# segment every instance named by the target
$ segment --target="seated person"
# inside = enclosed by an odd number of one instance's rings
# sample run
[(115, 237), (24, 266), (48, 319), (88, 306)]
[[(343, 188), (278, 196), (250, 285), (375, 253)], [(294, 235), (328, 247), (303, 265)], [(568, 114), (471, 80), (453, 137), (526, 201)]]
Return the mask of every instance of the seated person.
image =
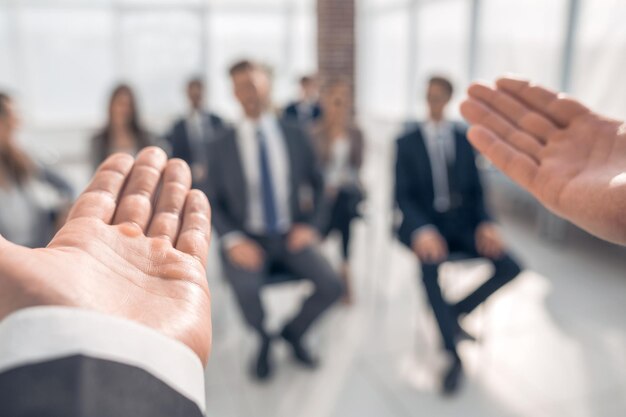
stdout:
[(317, 121), (322, 116), (322, 110), (319, 101), (319, 85), (316, 76), (303, 76), (300, 80), (301, 96), (300, 100), (291, 103), (285, 108), (283, 116), (285, 120), (303, 124), (305, 126)]
[(92, 139), (92, 165), (94, 170), (109, 156), (118, 152), (127, 153), (134, 156), (142, 149), (148, 146), (157, 144), (158, 140), (148, 132), (142, 124), (134, 92), (130, 86), (125, 84), (121, 84), (114, 88), (109, 101), (107, 123)]
[(11, 98), (6, 94), (0, 93), (0, 234), (13, 243), (29, 247), (38, 247), (45, 246), (63, 220), (73, 198), (73, 189), (65, 180), (43, 165), (36, 162), (19, 147), (15, 136), (18, 126), (18, 118)]
[(190, 107), (187, 115), (175, 123), (168, 137), (172, 151), (172, 156), (186, 161), (191, 167), (193, 176), (194, 186), (201, 189), (205, 188), (208, 172), (208, 144), (218, 136), (224, 129), (224, 123), (220, 117), (204, 109), (204, 84), (201, 78), (192, 78), (187, 85), (187, 95)]
[[(457, 342), (471, 337), (460, 328), (459, 319), (470, 313), (493, 293), (518, 275), (521, 269), (507, 252), (496, 228), (486, 210), (481, 183), (475, 161), (475, 155), (465, 135), (465, 130), (444, 118), (444, 111), (453, 94), (452, 84), (446, 78), (434, 77), (429, 81), (427, 97), (430, 117), (416, 130), (398, 139), (396, 171), (396, 200), (404, 218), (397, 233), (401, 241), (412, 250), (421, 262), (423, 282), (437, 321), (445, 347), (451, 357), (451, 363), (443, 382), (444, 393), (450, 394), (457, 390), (462, 371), (461, 361), (457, 351)], [(438, 269), (451, 252), (462, 252), (473, 257), (484, 257), (494, 265), (495, 271), (493, 277), (466, 298), (452, 306), (443, 297), (438, 281)]]
[[(304, 303), (300, 312), (282, 329), (281, 336), (291, 345), (296, 361), (308, 367), (315, 367), (317, 362), (301, 342), (311, 325), (343, 294), (343, 288), (337, 275), (318, 249), (319, 233), (324, 224), (323, 195), (323, 181), (310, 140), (298, 126), (280, 122), (269, 110), (271, 86), (268, 70), (255, 62), (241, 61), (232, 66), (230, 73), (235, 95), (246, 116), (237, 126), (214, 142), (210, 149), (209, 195), (213, 211), (213, 225), (221, 237), (224, 271), (234, 290), (246, 321), (259, 334), (260, 344), (257, 359), (253, 366), (253, 375), (260, 379), (267, 379), (271, 373), (271, 337), (264, 325), (264, 312), (259, 293), (267, 280), (271, 265), (279, 264), (293, 275), (310, 280), (315, 286), (314, 292)], [(314, 202), (309, 201), (312, 193)]]
[(353, 119), (352, 96), (351, 87), (347, 81), (342, 79), (334, 79), (326, 82), (323, 88), (322, 100), (323, 114), (319, 121), (313, 125), (311, 131), (315, 146), (325, 174), (325, 195), (330, 211), (328, 224), (324, 231), (325, 236), (334, 231), (340, 232), (342, 243), (342, 261), (341, 275), (346, 289), (343, 301), (349, 305), (352, 301), (351, 281), (349, 265), (349, 253), (352, 221), (359, 216), (358, 207), (363, 198), (363, 193), (360, 177), (360, 172), (363, 160), (364, 148), (364, 141), (362, 132)]

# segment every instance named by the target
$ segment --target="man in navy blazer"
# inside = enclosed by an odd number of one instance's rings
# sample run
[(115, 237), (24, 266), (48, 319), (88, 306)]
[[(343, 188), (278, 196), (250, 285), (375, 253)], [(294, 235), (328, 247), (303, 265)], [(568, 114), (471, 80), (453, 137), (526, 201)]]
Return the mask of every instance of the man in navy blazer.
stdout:
[[(458, 341), (472, 339), (459, 325), (459, 319), (470, 313), (493, 293), (518, 275), (521, 269), (507, 252), (496, 227), (486, 209), (474, 152), (466, 137), (465, 127), (444, 119), (445, 108), (452, 96), (453, 88), (451, 82), (442, 77), (432, 77), (429, 83), (427, 99), (431, 116), (417, 128), (399, 139), (397, 145), (396, 182), (396, 200), (403, 217), (398, 233), (400, 240), (413, 251), (421, 262), (423, 282), (440, 330), (444, 345), (451, 358), (451, 364), (443, 380), (443, 390), (447, 395), (457, 390), (462, 370), (461, 361), (456, 348)], [(449, 258), (450, 253), (459, 253), (471, 257), (483, 257), (492, 262), (495, 271), (493, 277), (466, 298), (451, 306), (443, 297), (438, 281), (438, 267)]]
[(192, 170), (194, 186), (206, 192), (205, 188), (208, 172), (208, 145), (224, 131), (225, 125), (220, 117), (204, 110), (204, 84), (201, 78), (192, 78), (187, 85), (187, 94), (190, 106), (188, 114), (177, 121), (172, 128), (169, 136), (169, 140), (172, 151), (172, 157), (181, 159), (187, 162)]
[(291, 103), (284, 109), (283, 119), (296, 122), (306, 125), (310, 124), (318, 120), (322, 114), (322, 110), (319, 101), (319, 85), (316, 76), (304, 76), (300, 79), (301, 95), (301, 99)]

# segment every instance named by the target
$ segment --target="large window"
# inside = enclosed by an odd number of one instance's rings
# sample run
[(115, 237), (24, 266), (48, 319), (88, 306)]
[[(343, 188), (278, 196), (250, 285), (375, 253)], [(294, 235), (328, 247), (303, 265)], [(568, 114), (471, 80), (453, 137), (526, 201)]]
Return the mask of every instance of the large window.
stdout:
[[(450, 77), (456, 86), (463, 87), (468, 83), (468, 73), (467, 73), (469, 53), (468, 49), (470, 44), (468, 37), (470, 23), (468, 19), (471, 4), (465, 0), (436, 1), (426, 7), (422, 7), (417, 10), (416, 25), (416, 71), (414, 75), (416, 88), (415, 95), (415, 103), (410, 110), (418, 109), (417, 113), (412, 112), (411, 114), (423, 115), (425, 110), (424, 98), (425, 94), (425, 84), (428, 78), (434, 74), (440, 74)], [(456, 106), (451, 106), (451, 110), (456, 117)], [(462, 95), (457, 93), (454, 105)]]
[(15, 50), (12, 58), (23, 72), (20, 75), (20, 84), (14, 87), (19, 93), (27, 121), (54, 126), (72, 124), (90, 124), (96, 121), (100, 113), (101, 98), (113, 79), (114, 71), (112, 56), (112, 14), (106, 10), (56, 9), (55, 8), (26, 8), (19, 10), (16, 22), (17, 36), (19, 40), (19, 54)]
[(236, 59), (245, 57), (259, 59), (272, 66), (276, 75), (275, 97), (279, 106), (295, 95), (297, 76), (314, 71), (317, 66), (315, 0), (4, 0), (0, 0), (0, 88), (12, 91), (19, 97), (26, 127), (40, 131), (50, 129), (91, 129), (102, 123), (110, 90), (117, 82), (126, 81), (135, 88), (144, 118), (153, 130), (160, 132), (178, 115), (185, 110), (184, 83), (191, 76), (203, 76), (209, 83), (209, 106), (234, 118), (238, 113), (232, 94), (226, 68)]
[(15, 61), (13, 57), (14, 40), (10, 39), (11, 29), (10, 31), (11, 20), (8, 10), (0, 8), (0, 64), (0, 89), (8, 88), (9, 86), (17, 84), (16, 75)]
[(401, 114), (406, 114), (408, 109), (408, 100), (407, 91), (410, 87), (409, 68), (409, 46), (408, 37), (410, 20), (403, 8), (385, 13), (379, 17), (373, 18), (368, 23), (366, 36), (363, 40), (367, 49), (361, 59), (361, 84), (363, 88), (360, 97), (360, 107), (368, 113), (387, 118), (394, 118)]
[(523, 1), (513, 0), (482, 0), (478, 23), (480, 28), (479, 33), (477, 76), (481, 78), (492, 79), (504, 73), (518, 73), (554, 88), (559, 88), (562, 68), (563, 47), (567, 17), (567, 0), (527, 0)]
[(202, 75), (202, 17), (192, 11), (168, 10), (170, 11), (134, 11), (123, 14), (121, 21), (121, 66), (123, 78), (128, 80), (140, 93), (142, 107), (151, 120), (153, 127), (161, 127), (172, 114), (172, 110), (182, 111), (185, 107), (184, 94), (184, 82), (192, 75)]
[(596, 109), (622, 119), (626, 118), (626, 51), (626, 3), (622, 0), (587, 0), (582, 3), (582, 7), (579, 13), (580, 29), (576, 36), (576, 48), (574, 52), (574, 64), (572, 70), (572, 93), (582, 98), (589, 105)]
[(359, 106), (370, 117), (393, 118), (399, 121), (424, 115), (423, 93), (425, 80), (433, 73), (442, 73), (451, 77), (459, 92), (449, 111), (454, 116), (458, 116), (458, 101), (471, 78), (491, 80), (505, 73), (519, 74), (555, 89), (565, 89), (583, 99), (594, 108), (618, 117), (626, 116), (626, 78), (622, 75), (626, 66), (626, 2), (622, 0), (440, 0), (364, 0), (360, 3), (359, 89)]

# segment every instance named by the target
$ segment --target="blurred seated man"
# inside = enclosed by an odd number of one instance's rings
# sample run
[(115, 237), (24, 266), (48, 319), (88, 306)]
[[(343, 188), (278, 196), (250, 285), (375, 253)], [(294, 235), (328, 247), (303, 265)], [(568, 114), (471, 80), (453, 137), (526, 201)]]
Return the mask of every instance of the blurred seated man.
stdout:
[(10, 96), (0, 92), (0, 234), (13, 243), (29, 247), (40, 247), (46, 245), (63, 222), (73, 198), (73, 189), (68, 182), (44, 165), (31, 158), (18, 144), (17, 135), (19, 119)]
[[(292, 275), (312, 281), (315, 289), (294, 319), (284, 327), (280, 335), (291, 345), (295, 359), (304, 366), (314, 368), (318, 362), (302, 343), (303, 337), (315, 321), (342, 295), (343, 289), (338, 276), (318, 249), (319, 233), (324, 224), (323, 195), (323, 181), (310, 140), (298, 126), (280, 122), (270, 111), (271, 82), (267, 69), (254, 62), (242, 61), (232, 66), (230, 73), (235, 95), (243, 110), (244, 118), (236, 127), (213, 143), (210, 152), (210, 197), (213, 209), (213, 225), (221, 237), (224, 271), (233, 288), (247, 322), (259, 334), (260, 342), (257, 359), (251, 372), (259, 379), (267, 379), (272, 372), (271, 355), (271, 337), (264, 325), (264, 311), (259, 294), (270, 273), (270, 267), (278, 264)], [(310, 194), (314, 195), (313, 211), (302, 207), (310, 207)]]
[(322, 112), (321, 106), (319, 102), (319, 85), (316, 76), (305, 76), (300, 79), (301, 96), (300, 100), (292, 103), (286, 107), (283, 115), (285, 119), (303, 124), (305, 126), (320, 119)]
[(75, 203), (65, 224), (46, 248), (31, 249), (11, 243), (0, 236), (0, 417), (53, 416), (91, 417), (100, 416), (131, 417), (201, 417), (205, 408), (203, 364), (207, 362), (211, 344), (211, 316), (209, 291), (205, 275), (210, 233), (209, 204), (203, 192), (190, 191), (191, 173), (186, 164), (179, 160), (168, 161), (163, 150), (153, 147), (141, 150), (135, 161), (131, 155), (117, 154), (110, 157), (101, 165), (87, 189)]
[(204, 109), (204, 84), (201, 78), (192, 78), (187, 85), (187, 95), (189, 102), (189, 111), (187, 115), (176, 122), (172, 128), (169, 137), (173, 157), (182, 159), (188, 163), (192, 170), (194, 187), (205, 189), (208, 172), (208, 144), (223, 132), (225, 127), (222, 118)]
[[(444, 393), (449, 394), (457, 390), (462, 371), (461, 361), (457, 351), (457, 343), (464, 339), (473, 339), (459, 326), (459, 319), (470, 313), (493, 293), (518, 275), (521, 269), (507, 253), (496, 227), (486, 210), (474, 153), (466, 138), (464, 129), (445, 119), (445, 108), (452, 96), (453, 90), (452, 85), (446, 78), (434, 77), (429, 81), (427, 97), (429, 109), (429, 119), (421, 124), (418, 129), (398, 139), (396, 174), (396, 201), (404, 217), (398, 232), (400, 240), (413, 251), (421, 262), (423, 282), (437, 321), (445, 347), (451, 358), (451, 364), (444, 377), (443, 386)], [(438, 280), (438, 268), (454, 252), (461, 252), (471, 257), (483, 257), (491, 261), (495, 269), (493, 277), (462, 301), (451, 306), (443, 297)]]

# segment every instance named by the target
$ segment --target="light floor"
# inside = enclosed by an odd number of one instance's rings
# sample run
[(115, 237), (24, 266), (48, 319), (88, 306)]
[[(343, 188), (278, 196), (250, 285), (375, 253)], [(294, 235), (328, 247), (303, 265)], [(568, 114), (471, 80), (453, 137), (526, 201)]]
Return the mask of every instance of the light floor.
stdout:
[[(248, 379), (249, 362), (257, 342), (244, 326), (229, 288), (219, 277), (215, 261), (210, 275), (214, 306), (214, 350), (206, 374), (208, 416), (226, 417), (370, 417), (448, 416), (619, 417), (626, 416), (626, 250), (605, 244), (575, 229), (569, 230), (559, 242), (540, 238), (528, 200), (497, 183), (493, 194), (507, 240), (514, 253), (524, 261), (527, 271), (464, 321), (464, 326), (482, 339), (479, 343), (461, 345), (461, 353), (466, 365), (466, 377), (460, 394), (453, 398), (443, 398), (437, 393), (439, 375), (445, 360), (440, 353), (437, 331), (418, 278), (417, 266), (411, 255), (389, 236), (389, 176), (393, 147), (386, 140), (371, 140), (365, 175), (371, 193), (364, 220), (355, 225), (353, 268), (358, 300), (353, 307), (337, 307), (311, 333), (310, 342), (323, 357), (323, 367), (313, 373), (301, 369), (290, 361), (286, 347), (279, 343), (274, 351), (275, 378), (263, 386)], [(308, 289), (305, 284), (290, 284), (264, 293), (271, 328), (277, 328), (292, 313)], [(449, 299), (460, 297), (489, 274), (487, 266), (477, 262), (445, 266), (443, 281)], [(379, 137), (390, 138), (394, 132), (378, 127)], [(336, 242), (330, 241), (325, 249), (334, 254)]]

